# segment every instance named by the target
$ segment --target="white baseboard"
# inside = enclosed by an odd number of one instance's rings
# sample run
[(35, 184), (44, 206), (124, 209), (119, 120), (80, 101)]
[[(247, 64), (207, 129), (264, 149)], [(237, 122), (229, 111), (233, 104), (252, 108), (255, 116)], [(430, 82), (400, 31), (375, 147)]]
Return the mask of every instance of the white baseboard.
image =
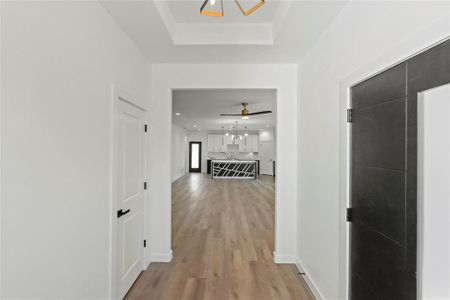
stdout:
[(291, 255), (279, 255), (275, 252), (273, 252), (273, 258), (275, 263), (280, 264), (296, 263), (296, 261), (295, 256)]
[(169, 262), (172, 260), (173, 256), (172, 250), (169, 251), (171, 252), (165, 253), (152, 253), (150, 256), (150, 262)]
[(151, 261), (147, 260), (146, 262), (145, 260), (144, 269), (144, 270), (148, 269), (149, 265), (150, 267)]
[(304, 279), (310, 289), (317, 300), (321, 300), (325, 299), (324, 297), (318, 288), (313, 279), (309, 276), (309, 272), (303, 267), (299, 259), (297, 258), (295, 263), (300, 273), (305, 273), (303, 276)]

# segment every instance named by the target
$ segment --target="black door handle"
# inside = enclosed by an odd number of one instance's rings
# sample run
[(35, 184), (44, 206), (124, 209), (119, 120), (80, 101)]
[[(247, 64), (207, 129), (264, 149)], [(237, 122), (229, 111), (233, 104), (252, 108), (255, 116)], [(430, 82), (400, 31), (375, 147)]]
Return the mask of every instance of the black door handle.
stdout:
[(124, 215), (125, 215), (130, 212), (130, 209), (128, 209), (124, 211), (123, 212), (121, 208), (120, 210), (117, 211), (117, 217), (119, 218)]

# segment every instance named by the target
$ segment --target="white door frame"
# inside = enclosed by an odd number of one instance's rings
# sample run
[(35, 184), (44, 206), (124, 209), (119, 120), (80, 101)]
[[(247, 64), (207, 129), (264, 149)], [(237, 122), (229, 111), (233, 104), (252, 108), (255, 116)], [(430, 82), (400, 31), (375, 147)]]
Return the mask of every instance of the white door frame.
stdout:
[[(116, 189), (114, 188), (116, 177), (118, 173), (117, 168), (117, 156), (118, 152), (117, 145), (118, 138), (117, 125), (115, 121), (115, 117), (119, 110), (119, 101), (124, 101), (144, 111), (144, 119), (147, 125), (148, 123), (148, 114), (147, 110), (138, 105), (135, 97), (124, 89), (116, 85), (112, 85), (111, 133), (111, 168), (110, 189), (111, 193), (110, 202), (110, 222), (109, 269), (109, 299), (117, 299), (118, 285), (117, 281), (118, 275), (116, 261), (117, 263), (117, 218), (116, 214), (117, 210), (117, 198)], [(143, 228), (144, 237), (147, 241), (147, 247), (148, 245), (148, 231), (146, 230), (147, 208), (148, 190), (144, 190), (144, 200), (143, 213), (144, 217)], [(148, 167), (147, 158), (148, 149), (147, 145), (148, 141), (147, 133), (144, 137), (144, 181), (148, 182)], [(146, 248), (143, 247), (143, 263), (142, 270), (146, 270), (147, 266)]]
[(350, 106), (350, 93), (351, 87), (388, 69), (396, 65), (449, 39), (450, 39), (450, 33), (448, 27), (450, 20), (450, 16), (447, 16), (394, 48), (377, 59), (351, 74), (342, 80), (340, 86), (340, 171), (339, 175), (340, 180), (339, 229), (339, 299), (348, 299), (349, 295), (348, 291), (349, 277), (349, 226), (346, 220), (346, 208), (349, 207), (350, 185), (350, 144), (351, 140), (350, 131), (350, 127), (347, 121), (347, 110)]

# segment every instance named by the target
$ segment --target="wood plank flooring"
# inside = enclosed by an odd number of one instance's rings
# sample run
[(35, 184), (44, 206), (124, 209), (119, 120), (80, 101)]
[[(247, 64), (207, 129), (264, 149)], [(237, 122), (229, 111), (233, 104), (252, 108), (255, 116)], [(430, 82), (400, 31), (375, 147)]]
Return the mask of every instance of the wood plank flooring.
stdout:
[(275, 186), (273, 177), (263, 176), (258, 180), (229, 180), (219, 179), (213, 180), (204, 174), (189, 174), (174, 183), (172, 187), (172, 244), (174, 259), (169, 263), (152, 263), (147, 270), (143, 272), (127, 295), (126, 299), (176, 300), (182, 299), (199, 300), (225, 300), (232, 299), (255, 300), (314, 299), (302, 277), (298, 275), (295, 265), (274, 265), (272, 256), (274, 245), (274, 190)]

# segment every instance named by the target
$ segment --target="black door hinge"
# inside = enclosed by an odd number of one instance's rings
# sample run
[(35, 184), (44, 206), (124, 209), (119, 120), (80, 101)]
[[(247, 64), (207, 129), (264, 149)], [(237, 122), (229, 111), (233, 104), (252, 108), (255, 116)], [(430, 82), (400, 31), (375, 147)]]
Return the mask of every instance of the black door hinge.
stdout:
[(347, 109), (347, 122), (350, 123), (353, 121), (353, 109)]
[(347, 208), (346, 213), (346, 220), (347, 222), (351, 222), (352, 220), (352, 208)]
[(148, 132), (148, 126), (146, 123), (144, 126), (144, 131), (147, 132)]
[(144, 190), (148, 189), (147, 188), (147, 182), (144, 182)]
[(144, 249), (147, 245), (146, 240), (144, 240), (143, 243)]

